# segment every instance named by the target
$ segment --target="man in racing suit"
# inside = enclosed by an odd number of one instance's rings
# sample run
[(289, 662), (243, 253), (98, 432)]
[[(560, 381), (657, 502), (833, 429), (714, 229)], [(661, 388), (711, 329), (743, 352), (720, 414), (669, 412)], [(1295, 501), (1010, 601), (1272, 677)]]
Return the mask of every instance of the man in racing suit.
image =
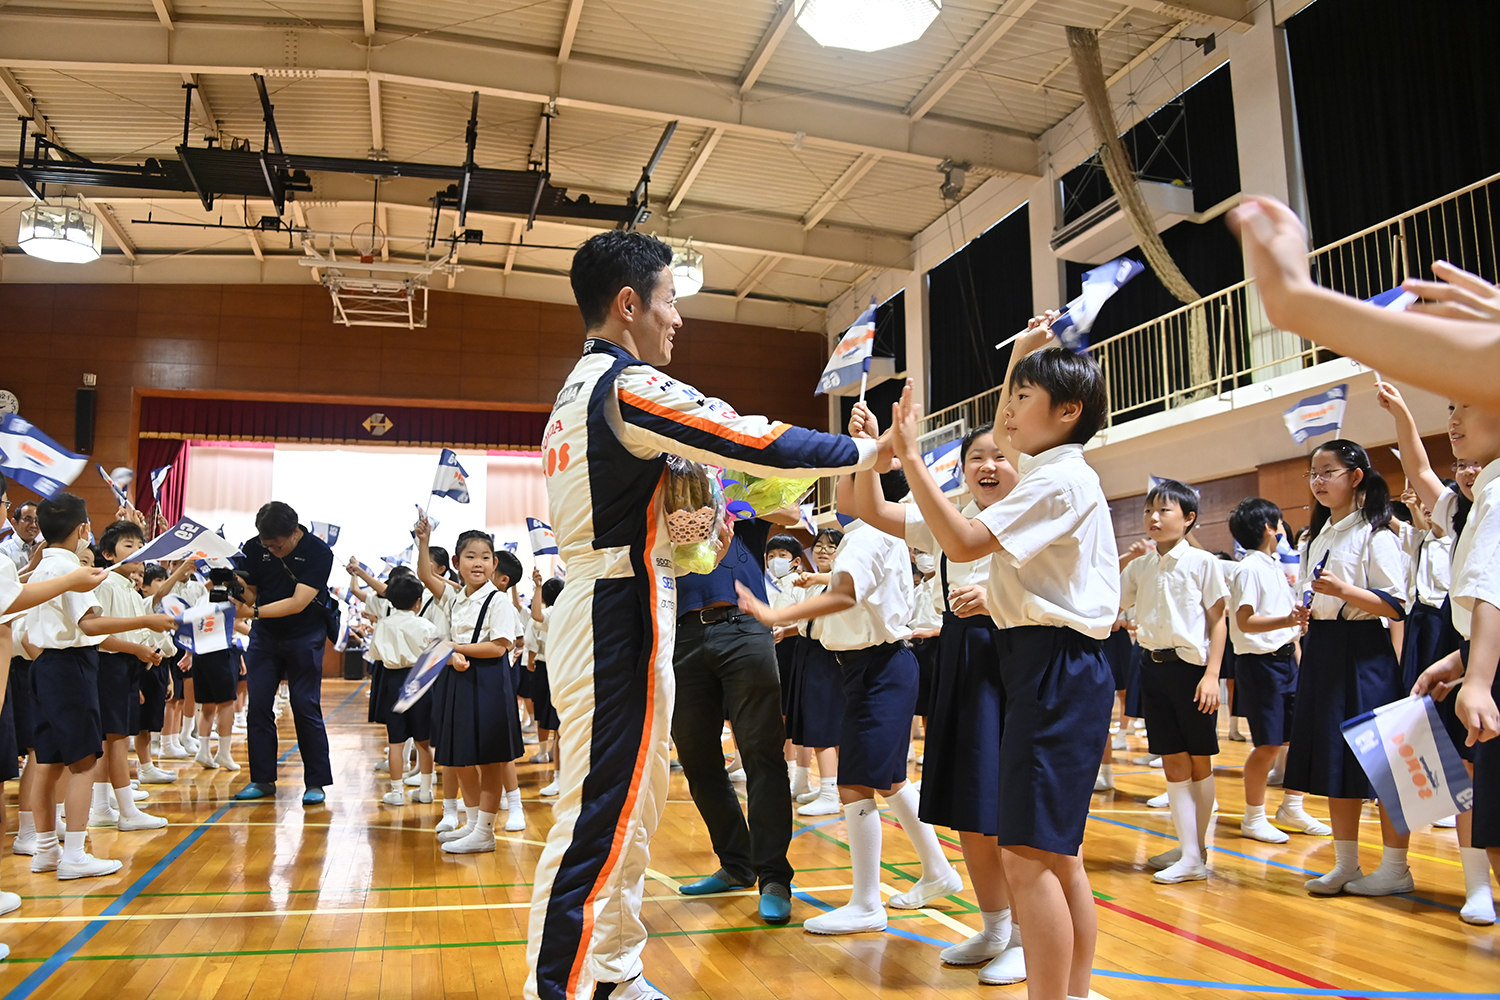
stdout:
[(670, 360), (672, 339), (679, 325), (668, 246), (644, 234), (610, 231), (589, 239), (575, 255), (570, 278), (588, 331), (583, 354), (558, 396), (542, 443), (551, 520), (569, 581), (553, 611), (548, 664), (553, 701), (560, 717), (561, 772), (553, 825), (536, 871), (528, 940), (527, 1000), (651, 1000), (661, 996), (641, 978), (646, 932), (640, 916), (649, 847), (666, 795), (669, 774), (668, 743), (674, 689), (675, 571), (664, 515), (665, 452), (762, 475), (822, 476), (870, 468), (889, 444), (822, 433), (740, 414), (657, 370)]

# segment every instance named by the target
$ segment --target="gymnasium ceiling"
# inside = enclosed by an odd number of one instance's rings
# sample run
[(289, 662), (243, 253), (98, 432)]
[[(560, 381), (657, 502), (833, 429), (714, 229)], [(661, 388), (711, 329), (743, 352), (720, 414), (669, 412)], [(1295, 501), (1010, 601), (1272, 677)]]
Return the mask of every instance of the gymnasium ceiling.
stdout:
[[(182, 135), (186, 83), (195, 83), (188, 143), (245, 139), (258, 151), (265, 137), (253, 73), (264, 75), (287, 153), (460, 164), (473, 91), (479, 91), (477, 166), (526, 170), (548, 102), (555, 101), (550, 140), (551, 183), (598, 201), (624, 203), (667, 122), (679, 123), (650, 183), (648, 232), (694, 243), (705, 254), (706, 294), (820, 306), (880, 269), (910, 269), (912, 238), (955, 204), (940, 194), (944, 158), (970, 163), (958, 201), (991, 176), (1037, 174), (1040, 136), (1082, 103), (1063, 32), (1066, 24), (1099, 28), (1106, 72), (1114, 82), (1147, 73), (1162, 48), (1230, 27), (1244, 0), (1003, 0), (945, 0), (939, 17), (917, 42), (873, 54), (822, 48), (791, 19), (789, 0), (158, 0), (0, 0), (0, 93), (15, 113), (41, 115), (55, 141), (91, 161), (127, 163), (174, 156)], [(234, 224), (276, 213), (270, 200), (222, 199), (208, 212), (191, 193), (82, 190), (106, 221), (106, 262), (145, 268), (160, 260), (289, 262), (302, 254), (285, 234), (159, 226), (138, 220)], [(404, 178), (379, 185), (364, 176), (313, 174), (313, 193), (300, 195), (287, 214), (315, 233), (314, 246), (345, 249), (354, 226), (374, 220), (389, 234), (388, 257), (422, 257), (428, 231), (451, 235), (457, 218), (429, 205), (438, 183)], [(598, 227), (540, 219), (528, 233), (524, 218), (469, 215), (491, 242), (519, 240), (538, 247), (459, 246), (464, 272), (566, 274), (571, 247)], [(19, 211), (31, 201), (19, 184), (0, 182), (0, 249), (14, 254)], [(17, 148), (19, 122), (0, 122), (0, 157)]]

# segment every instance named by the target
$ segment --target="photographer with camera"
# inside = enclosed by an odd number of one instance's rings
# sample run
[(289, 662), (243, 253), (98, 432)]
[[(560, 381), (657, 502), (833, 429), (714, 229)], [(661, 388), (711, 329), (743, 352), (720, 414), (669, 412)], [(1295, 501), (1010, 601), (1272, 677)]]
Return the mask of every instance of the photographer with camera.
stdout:
[[(229, 771), (239, 771), (241, 766), (232, 759), (233, 718), (235, 709), (237, 677), (231, 648), (196, 654), (193, 663), (193, 676), (196, 700), (199, 707), (197, 727), (198, 747), (194, 760), (205, 769), (223, 768)], [(209, 566), (208, 573), (208, 598), (210, 603), (243, 602), (246, 592), (245, 583), (231, 565)], [(211, 755), (209, 746), (213, 725), (217, 717), (219, 739), (217, 752)]]
[[(249, 694), (247, 729), (251, 783), (234, 796), (242, 801), (275, 795), (277, 736), (273, 702), (281, 679), (287, 680), (299, 749), (303, 759), (306, 783), (303, 804), (321, 804), (325, 798), (323, 788), (332, 781), (327, 738), (321, 711), (321, 654), (329, 634), (327, 582), (334, 564), (331, 548), (298, 522), (297, 512), (285, 503), (273, 501), (262, 506), (256, 516), (257, 537), (246, 540), (234, 562), (244, 582), (244, 594), (234, 600), (237, 614), (252, 625), (245, 657)], [(232, 682), (225, 691), (206, 692), (199, 678), (197, 696), (202, 701), (235, 699)]]

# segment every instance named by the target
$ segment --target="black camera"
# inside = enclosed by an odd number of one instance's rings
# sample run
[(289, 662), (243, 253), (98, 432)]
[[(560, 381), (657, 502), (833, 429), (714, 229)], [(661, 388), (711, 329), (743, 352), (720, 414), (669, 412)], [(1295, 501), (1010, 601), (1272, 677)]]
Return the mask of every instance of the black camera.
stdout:
[(231, 567), (217, 568), (212, 567), (208, 569), (209, 600), (214, 603), (226, 602), (232, 599), (239, 600), (243, 598), (245, 591), (244, 583)]

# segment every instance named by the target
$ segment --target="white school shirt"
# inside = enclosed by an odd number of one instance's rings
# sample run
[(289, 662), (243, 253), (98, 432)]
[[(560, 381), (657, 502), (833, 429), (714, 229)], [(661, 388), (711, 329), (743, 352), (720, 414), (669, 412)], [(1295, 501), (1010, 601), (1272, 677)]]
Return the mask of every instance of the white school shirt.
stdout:
[(1229, 595), (1220, 560), (1211, 553), (1192, 547), (1184, 540), (1180, 541), (1164, 556), (1154, 549), (1132, 561), (1120, 575), (1121, 607), (1134, 609), (1137, 626), (1136, 642), (1145, 650), (1174, 651), (1182, 661), (1198, 666), (1205, 666), (1210, 644), (1207, 611)]
[(913, 600), (911, 562), (906, 543), (865, 524), (847, 532), (840, 543), (835, 558), (831, 581), (841, 575), (848, 576), (853, 580), (856, 603), (854, 607), (822, 618), (819, 640), (826, 649), (833, 651), (857, 650), (910, 638)]
[(1473, 487), (1475, 501), (1461, 536), (1453, 549), (1451, 591), (1453, 625), (1465, 639), (1472, 639), (1472, 615), (1475, 602), (1482, 600), (1500, 608), (1500, 510), (1500, 460), (1485, 465)]
[(1407, 556), (1409, 570), (1407, 611), (1411, 610), (1417, 601), (1434, 609), (1441, 607), (1449, 592), (1451, 581), (1451, 553), (1453, 542), (1451, 533), (1440, 537), (1434, 530), (1409, 530), (1404, 548)]
[(186, 601), (190, 607), (199, 607), (206, 606), (209, 602), (209, 596), (207, 588), (199, 581), (190, 578), (180, 582), (173, 588), (172, 593)]
[[(84, 634), (79, 628), (79, 622), (89, 611), (102, 612), (97, 589), (87, 593), (67, 592), (28, 611), (26, 621), (27, 636), (31, 643), (43, 649), (85, 648), (96, 647), (104, 641), (105, 635), (92, 636)], [(31, 581), (39, 582), (64, 576), (80, 567), (81, 563), (76, 553), (60, 548), (47, 548), (32, 576)]]
[(383, 663), (387, 669), (399, 669), (411, 667), (420, 655), (439, 635), (437, 627), (431, 622), (418, 616), (414, 611), (394, 610), (377, 624), (373, 632), (371, 646), (376, 660)]
[[(112, 570), (92, 594), (101, 607), (100, 616), (108, 618), (126, 618), (137, 617), (147, 613), (144, 601), (126, 576)], [(154, 632), (148, 629), (137, 629), (114, 634), (122, 641), (153, 645)]]
[(382, 596), (371, 592), (365, 603), (365, 610), (372, 615), (377, 623), (390, 615), (394, 609), (389, 601)]
[(1004, 549), (991, 557), (988, 604), (995, 623), (1001, 628), (1036, 625), (1068, 627), (1101, 641), (1108, 636), (1120, 608), (1120, 576), (1117, 547), (1108, 505), (1096, 473), (1084, 461), (1082, 445), (1066, 444), (1019, 460), (1020, 479), (1009, 495), (980, 512), (976, 518), (992, 532)]
[[(491, 581), (487, 581), (470, 596), (461, 588), (451, 591), (444, 602), (444, 611), (449, 623), (449, 637), (454, 643), (462, 645), (474, 642), (502, 641), (510, 643), (522, 630), (508, 595), (499, 591)], [(477, 641), (474, 637), (476, 624), (486, 599), (490, 594), (494, 595), (484, 624), (480, 627)]]
[[(538, 622), (528, 614), (525, 618), (524, 629), (524, 650), (535, 654), (538, 661), (546, 662), (546, 654), (547, 634), (552, 610), (549, 606), (542, 609), (543, 620)], [(539, 594), (536, 599), (541, 599)]]
[(1228, 618), (1233, 650), (1236, 654), (1261, 654), (1274, 652), (1294, 640), (1299, 634), (1299, 628), (1290, 627), (1269, 632), (1245, 633), (1238, 627), (1237, 612), (1240, 607), (1250, 607), (1253, 616), (1282, 617), (1292, 614), (1295, 606), (1295, 597), (1277, 558), (1259, 550), (1249, 551), (1238, 565), (1239, 569), (1230, 582), (1230, 596)]
[(942, 610), (943, 601), (941, 577), (935, 573), (932, 577), (915, 586), (913, 594), (913, 610), (910, 625), (913, 630), (941, 629), (943, 622)]
[(10, 559), (0, 559), (0, 624), (6, 624), (22, 615), (22, 611), (12, 615), (3, 614), (20, 595), (22, 590), (17, 568)]
[(767, 588), (768, 606), (777, 609), (789, 606), (802, 600), (806, 594), (804, 589), (796, 586), (794, 581), (801, 573), (794, 572), (780, 578), (769, 578)]
[[(1329, 558), (1324, 570), (1353, 586), (1390, 595), (1399, 607), (1405, 607), (1407, 599), (1407, 568), (1405, 555), (1395, 534), (1385, 529), (1374, 530), (1358, 509), (1336, 523), (1330, 520), (1309, 544), (1309, 550), (1302, 558), (1298, 592), (1306, 591), (1311, 585), (1312, 573), (1327, 553)], [(1382, 616), (1372, 615), (1330, 595), (1314, 593), (1310, 617), (1319, 620), (1380, 620)]]
[[(946, 561), (947, 592), (943, 590), (943, 561), (948, 558), (943, 554), (921, 512), (915, 504), (906, 504), (906, 541), (911, 547), (932, 554), (939, 561), (934, 598), (937, 614), (951, 610), (949, 599), (951, 591), (955, 588), (971, 585), (988, 586), (991, 558), (987, 556), (973, 562)], [(971, 520), (979, 515), (981, 508), (972, 500), (960, 511), (964, 517)]]
[(444, 598), (438, 598), (433, 595), (430, 590), (425, 590), (422, 602), (419, 606), (419, 616), (433, 623), (438, 629), (439, 635), (448, 635), (449, 625), (446, 614), (447, 597), (451, 595), (456, 589), (450, 581), (444, 580), (446, 590)]

